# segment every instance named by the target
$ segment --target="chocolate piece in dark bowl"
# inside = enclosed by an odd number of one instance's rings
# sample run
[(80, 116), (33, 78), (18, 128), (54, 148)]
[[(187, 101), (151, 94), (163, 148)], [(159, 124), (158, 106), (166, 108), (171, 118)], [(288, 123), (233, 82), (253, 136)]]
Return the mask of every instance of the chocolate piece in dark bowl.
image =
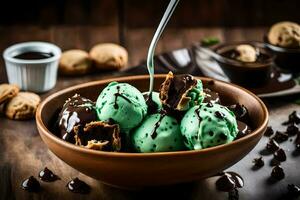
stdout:
[(236, 140), (241, 138), (251, 133), (252, 131), (250, 127), (245, 123), (240, 121), (237, 121), (238, 127), (238, 131), (239, 131), (235, 139)]
[(227, 107), (235, 114), (237, 120), (241, 121), (247, 124), (250, 124), (250, 118), (248, 113), (248, 109), (245, 106), (238, 103), (236, 104), (234, 104)]
[(74, 127), (78, 125), (84, 126), (87, 123), (98, 120), (97, 119), (96, 112), (94, 109), (94, 102), (84, 97), (82, 97), (78, 94), (75, 94), (75, 95), (68, 99), (63, 106), (58, 118), (58, 124), (60, 131), (60, 137), (64, 140), (74, 144), (75, 142), (75, 138)]
[[(259, 87), (266, 83), (270, 80), (271, 66), (272, 66), (273, 56), (269, 53), (265, 47), (264, 43), (256, 42), (248, 42), (247, 44), (243, 42), (237, 42), (224, 44), (218, 46), (214, 49), (216, 53), (221, 55), (215, 58), (218, 63), (221, 67), (224, 72), (229, 78), (233, 83), (244, 86), (254, 88)], [(257, 56), (256, 60), (253, 62), (246, 62), (237, 60), (235, 56), (231, 56), (236, 53), (236, 48), (241, 45), (245, 45), (254, 47), (257, 51), (261, 52)]]

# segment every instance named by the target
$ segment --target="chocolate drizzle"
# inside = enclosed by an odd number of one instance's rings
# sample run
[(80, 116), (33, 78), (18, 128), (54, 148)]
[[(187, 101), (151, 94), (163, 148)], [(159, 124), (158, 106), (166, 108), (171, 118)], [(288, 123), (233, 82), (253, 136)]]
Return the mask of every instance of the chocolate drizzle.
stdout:
[(46, 167), (44, 169), (39, 172), (39, 177), (42, 181), (49, 182), (53, 182), (60, 179), (57, 175), (56, 175), (50, 170)]
[(199, 105), (199, 108), (195, 109), (195, 112), (197, 117), (199, 121), (199, 124), (202, 120), (202, 119), (200, 115), (200, 111), (201, 107)]
[(159, 127), (162, 120), (166, 115), (166, 113), (165, 112), (161, 112), (160, 115), (159, 120), (155, 123), (154, 128), (151, 134), (151, 138), (154, 139), (157, 137), (157, 130)]
[(22, 189), (23, 189), (30, 192), (39, 192), (40, 190), (40, 184), (37, 179), (32, 176), (30, 176), (30, 177), (24, 180), (21, 185)]
[(64, 140), (74, 144), (75, 140), (74, 136), (75, 136), (73, 128), (78, 125), (84, 125), (92, 121), (96, 121), (97, 119), (96, 112), (94, 109), (94, 102), (88, 99), (77, 94), (75, 94), (75, 95), (68, 99), (64, 105), (59, 115), (59, 120), (58, 124), (60, 131), (60, 137)]
[(131, 103), (131, 100), (127, 97), (121, 94), (120, 91), (120, 86), (115, 87), (117, 88), (117, 93), (113, 94), (115, 95), (114, 108), (117, 109), (119, 108), (119, 104), (118, 106), (117, 102), (118, 97), (121, 97), (128, 102)]
[(159, 106), (158, 106), (156, 102), (154, 102), (153, 97), (153, 93), (149, 93), (151, 94), (144, 94), (144, 98), (146, 101), (147, 107), (148, 107), (147, 111), (148, 115), (153, 114), (157, 112)]
[(251, 129), (250, 128), (246, 123), (239, 121), (237, 121), (238, 129), (238, 133), (236, 138), (234, 139), (238, 139), (243, 137), (250, 133), (251, 133)]
[(84, 194), (88, 194), (89, 193), (91, 189), (90, 186), (78, 178), (74, 178), (76, 179), (72, 179), (69, 183), (68, 181), (67, 187), (69, 190), (70, 191), (76, 193)]

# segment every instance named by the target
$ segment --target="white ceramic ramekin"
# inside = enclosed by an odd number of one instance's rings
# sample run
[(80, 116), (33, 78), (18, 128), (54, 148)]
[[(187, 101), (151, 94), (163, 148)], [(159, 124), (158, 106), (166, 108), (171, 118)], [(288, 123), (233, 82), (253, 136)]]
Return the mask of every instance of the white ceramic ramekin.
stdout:
[[(58, 64), (61, 54), (61, 49), (55, 45), (50, 43), (42, 42), (25, 42), (10, 46), (4, 51), (3, 56), (5, 61), (6, 69), (7, 74), (9, 83), (18, 85), (21, 89), (21, 90), (37, 92), (45, 92), (53, 88), (56, 84)], [(52, 53), (53, 55), (52, 57), (43, 59), (33, 60), (14, 58), (17, 55), (24, 53), (25, 52), (35, 52)]]

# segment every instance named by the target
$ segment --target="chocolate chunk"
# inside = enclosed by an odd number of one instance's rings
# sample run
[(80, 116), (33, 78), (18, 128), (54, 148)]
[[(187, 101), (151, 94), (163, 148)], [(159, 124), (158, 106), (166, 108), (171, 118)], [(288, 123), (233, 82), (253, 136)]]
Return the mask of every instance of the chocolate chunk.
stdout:
[(279, 149), (279, 145), (278, 144), (275, 140), (271, 139), (270, 139), (266, 146), (266, 149), (271, 152), (274, 152), (278, 150)]
[(44, 169), (39, 172), (39, 178), (43, 181), (47, 182), (51, 182), (61, 179), (50, 170), (46, 167)]
[(276, 142), (280, 143), (285, 141), (288, 140), (288, 134), (280, 131), (276, 131), (275, 136), (273, 138)]
[(203, 90), (205, 94), (205, 99), (204, 97), (203, 103), (219, 103), (219, 104), (221, 103), (220, 98), (218, 93), (211, 90), (207, 88), (204, 88)]
[(270, 126), (268, 126), (264, 134), (265, 136), (269, 137), (273, 135), (274, 133), (274, 131), (272, 127)]
[(197, 85), (197, 81), (193, 76), (186, 74), (178, 75), (174, 76), (172, 72), (169, 72), (164, 82), (161, 84), (159, 94), (162, 104), (172, 109), (181, 111), (182, 110), (186, 107), (191, 100), (191, 98), (187, 96), (188, 92), (192, 89)]
[(280, 150), (279, 148), (276, 152), (275, 150), (274, 157), (276, 160), (281, 162), (286, 161), (286, 155), (284, 150), (280, 148)]
[(295, 124), (299, 124), (300, 122), (300, 116), (296, 113), (298, 112), (294, 111), (288, 116), (288, 120), (287, 121), (282, 123), (283, 125), (287, 125), (295, 123)]
[(222, 119), (225, 117), (224, 113), (220, 112), (221, 111), (217, 111), (214, 113), (217, 118)]
[(218, 190), (226, 192), (229, 192), (236, 188), (240, 188), (244, 186), (244, 181), (242, 177), (238, 174), (234, 172), (226, 172), (221, 175), (221, 176), (216, 182), (216, 186)]
[(83, 146), (87, 148), (92, 149), (104, 151), (120, 151), (121, 149), (121, 141), (119, 125), (115, 124), (112, 125), (105, 122), (99, 121), (94, 121), (96, 122), (91, 122), (87, 124), (83, 127), (84, 126), (75, 126), (74, 129), (75, 135), (76, 145)]
[(295, 135), (299, 133), (299, 129), (297, 125), (294, 123), (290, 124), (289, 124), (286, 130), (286, 133), (290, 136), (291, 136)]
[(287, 188), (288, 190), (288, 195), (291, 197), (295, 197), (293, 198), (298, 197), (300, 196), (300, 187), (296, 185), (292, 184), (288, 184)]
[(239, 121), (237, 121), (238, 129), (238, 133), (235, 139), (236, 140), (245, 136), (251, 133), (252, 130), (251, 129), (248, 125), (243, 122)]
[(228, 107), (235, 115), (237, 120), (242, 121), (246, 123), (249, 123), (249, 117), (247, 108), (245, 106), (238, 103), (236, 104), (231, 105)]
[(271, 175), (271, 177), (277, 180), (280, 180), (284, 178), (285, 176), (285, 174), (283, 168), (280, 166), (279, 165), (275, 166), (272, 170)]
[(254, 158), (252, 162), (253, 162), (255, 167), (258, 168), (260, 168), (264, 166), (264, 161), (262, 157), (262, 156), (258, 158)]
[(23, 189), (30, 192), (39, 192), (41, 188), (40, 185), (40, 184), (37, 179), (32, 176), (30, 176), (30, 177), (24, 180), (21, 185), (22, 189)]
[(217, 180), (216, 185), (217, 189), (221, 191), (228, 192), (232, 190), (236, 187), (235, 184), (234, 180), (229, 176), (225, 174), (223, 175)]
[(208, 102), (206, 106), (210, 108), (213, 107), (213, 103), (209, 102), (209, 104)]
[(76, 179), (72, 179), (69, 183), (68, 181), (67, 187), (69, 190), (70, 191), (76, 193), (84, 194), (88, 194), (89, 193), (91, 189), (90, 186), (78, 178), (74, 178)]

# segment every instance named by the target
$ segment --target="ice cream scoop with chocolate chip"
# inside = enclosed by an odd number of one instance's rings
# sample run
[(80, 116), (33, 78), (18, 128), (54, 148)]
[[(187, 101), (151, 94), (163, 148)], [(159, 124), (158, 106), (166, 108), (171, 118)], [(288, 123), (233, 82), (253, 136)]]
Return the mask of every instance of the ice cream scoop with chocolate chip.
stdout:
[(285, 22), (280, 22), (273, 25), (270, 29), (268, 35), (268, 39), (271, 44), (282, 47), (289, 48), (300, 48), (300, 25), (296, 23), (287, 21), (283, 21)]
[(187, 111), (182, 120), (180, 125), (180, 129), (182, 134), (184, 138), (184, 142), (187, 148), (191, 150), (196, 149), (202, 149), (210, 147), (228, 143), (234, 140), (238, 133), (237, 123), (234, 113), (226, 107), (218, 104), (208, 103), (204, 103), (198, 106), (195, 106)]
[(173, 75), (173, 73), (169, 72), (165, 80), (162, 84), (160, 88), (160, 98), (163, 105), (168, 108), (179, 111), (185, 111), (187, 110), (195, 105), (199, 105), (204, 99), (204, 95), (203, 88), (201, 80), (196, 79), (192, 76), (187, 74), (177, 75)]
[(59, 115), (58, 124), (60, 131), (60, 135), (62, 139), (72, 143), (75, 143), (75, 138), (74, 127), (79, 125), (84, 126), (86, 124), (96, 120), (97, 119), (96, 112), (94, 109), (94, 102), (86, 98), (79, 95), (80, 94), (75, 94), (75, 95), (68, 99), (66, 101)]

